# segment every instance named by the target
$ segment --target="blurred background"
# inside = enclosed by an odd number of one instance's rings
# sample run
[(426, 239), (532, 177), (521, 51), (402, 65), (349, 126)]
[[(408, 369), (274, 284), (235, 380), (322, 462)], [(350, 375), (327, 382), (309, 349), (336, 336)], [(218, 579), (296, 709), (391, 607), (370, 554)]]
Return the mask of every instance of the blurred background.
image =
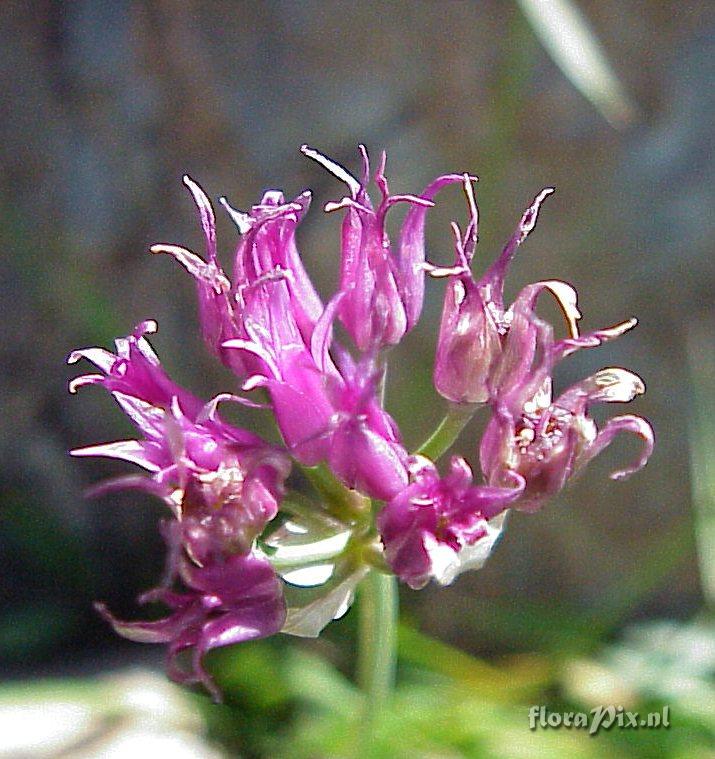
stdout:
[[(490, 263), (539, 188), (557, 186), (510, 272), (510, 294), (535, 279), (563, 278), (579, 288), (584, 330), (639, 316), (639, 328), (616, 342), (568, 361), (557, 379), (565, 385), (604, 365), (624, 365), (643, 375), (649, 391), (628, 409), (653, 421), (657, 449), (647, 469), (625, 483), (613, 483), (606, 474), (637, 445), (621, 439), (551, 506), (535, 516), (516, 514), (488, 565), (447, 588), (402, 593), (400, 690), (380, 736), (381, 756), (713, 756), (715, 643), (710, 617), (715, 594), (714, 344), (713, 161), (715, 14), (708, 0), (623, 3), (616, 0), (504, 0), (380, 2), (284, 1), (236, 2), (6, 0), (0, 6), (0, 187), (2, 400), (0, 538), (0, 756), (126, 756), (151, 744), (176, 756), (345, 756), (353, 738), (356, 696), (350, 684), (355, 621), (350, 613), (315, 643), (280, 638), (212, 654), (211, 665), (228, 696), (223, 707), (164, 683), (161, 649), (118, 640), (91, 608), (101, 598), (120, 616), (136, 616), (135, 595), (156, 583), (164, 553), (156, 527), (162, 507), (134, 493), (85, 501), (86, 486), (126, 468), (67, 457), (67, 449), (126, 436), (130, 427), (100, 389), (68, 396), (65, 357), (75, 347), (106, 345), (145, 318), (160, 322), (153, 344), (174, 378), (206, 397), (234, 388), (232, 377), (208, 356), (199, 339), (192, 282), (170, 258), (147, 255), (150, 244), (169, 241), (201, 250), (201, 234), (181, 174), (191, 173), (214, 199), (223, 194), (239, 209), (256, 202), (265, 188), (315, 191), (313, 209), (299, 231), (299, 247), (324, 296), (336, 285), (340, 220), (322, 213), (322, 205), (343, 195), (339, 183), (297, 151), (306, 142), (357, 172), (360, 141), (377, 157), (384, 147), (393, 192), (418, 192), (439, 172), (476, 172), (481, 222), (476, 271)], [(431, 285), (421, 325), (401, 346), (390, 377), (387, 402), (412, 448), (431, 430), (445, 411), (430, 382), (443, 285)], [(532, 703), (567, 712), (612, 703), (648, 711), (671, 705), (670, 730), (612, 731), (591, 739), (575, 731), (529, 731), (527, 713)], [(427, 225), (429, 260), (451, 262), (450, 220), (467, 218), (457, 187), (444, 192)], [(219, 244), (228, 263), (236, 238), (231, 222), (219, 217)], [(459, 441), (473, 459), (480, 417)]]

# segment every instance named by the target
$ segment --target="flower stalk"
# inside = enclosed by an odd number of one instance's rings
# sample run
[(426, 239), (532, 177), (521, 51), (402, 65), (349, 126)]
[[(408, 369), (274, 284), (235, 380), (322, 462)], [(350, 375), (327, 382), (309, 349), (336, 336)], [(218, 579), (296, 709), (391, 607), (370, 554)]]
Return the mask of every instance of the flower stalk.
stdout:
[(452, 404), (449, 411), (429, 437), (419, 446), (416, 453), (436, 461), (450, 449), (473, 416), (477, 408), (476, 404)]
[(396, 577), (372, 569), (358, 588), (358, 606), (359, 610), (357, 680), (364, 696), (361, 729), (363, 747), (370, 747), (381, 715), (388, 702), (394, 685), (397, 656), (397, 626), (399, 610), (399, 603)]

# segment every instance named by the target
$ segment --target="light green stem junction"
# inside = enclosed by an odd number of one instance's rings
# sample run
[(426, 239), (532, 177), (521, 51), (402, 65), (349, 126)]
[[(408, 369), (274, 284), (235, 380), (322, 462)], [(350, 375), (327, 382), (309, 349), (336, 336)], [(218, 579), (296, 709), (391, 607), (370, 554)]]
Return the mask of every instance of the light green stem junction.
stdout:
[(396, 577), (371, 570), (359, 586), (358, 594), (359, 606), (359, 644), (357, 670), (357, 681), (364, 695), (363, 717), (360, 730), (366, 748), (371, 745), (376, 725), (390, 695), (394, 684), (397, 654), (398, 593)]
[(416, 453), (427, 457), (436, 462), (454, 443), (475, 412), (478, 406), (470, 404), (462, 405), (453, 405), (429, 438), (417, 449)]
[[(388, 700), (394, 684), (397, 654), (398, 593), (396, 577), (372, 569), (360, 585), (358, 591), (359, 625), (359, 643), (357, 673), (357, 681), (364, 695), (364, 703), (360, 733), (363, 739), (358, 750), (369, 752), (380, 715)], [(474, 405), (454, 405), (433, 433), (416, 452), (434, 460), (438, 459), (450, 448), (473, 415), (476, 409)]]

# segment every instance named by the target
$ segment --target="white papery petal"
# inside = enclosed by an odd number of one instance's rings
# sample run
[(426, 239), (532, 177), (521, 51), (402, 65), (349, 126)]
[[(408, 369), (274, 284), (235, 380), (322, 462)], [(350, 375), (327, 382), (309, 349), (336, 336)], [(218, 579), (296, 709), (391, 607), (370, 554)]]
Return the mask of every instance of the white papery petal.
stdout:
[(284, 525), (286, 529), (280, 528), (265, 540), (267, 544), (277, 549), (269, 558), (278, 562), (310, 562), (322, 559), (335, 557), (343, 551), (351, 535), (351, 531), (347, 530), (316, 541), (306, 542), (306, 532), (300, 526), (290, 522), (291, 527)]
[(69, 451), (71, 456), (84, 457), (96, 456), (119, 459), (136, 464), (151, 472), (159, 472), (161, 468), (147, 459), (147, 444), (143, 441), (127, 440), (90, 446)]
[(359, 583), (369, 571), (368, 567), (364, 566), (349, 575), (341, 582), (321, 596), (304, 606), (300, 607), (288, 607), (286, 621), (281, 631), (285, 633), (301, 637), (317, 637), (327, 624), (345, 614), (353, 600), (356, 588)]
[(300, 149), (303, 154), (320, 164), (327, 170), (337, 178), (345, 183), (350, 190), (353, 197), (357, 197), (362, 187), (360, 182), (342, 166), (328, 158), (315, 149), (311, 148), (307, 145), (302, 145)]
[(440, 574), (435, 574), (435, 578), (440, 584), (445, 585), (451, 584), (459, 574), (465, 571), (480, 569), (486, 562), (504, 529), (507, 511), (488, 521), (486, 526), (487, 534), (472, 545), (465, 546), (457, 555), (450, 549), (456, 560), (450, 564), (445, 563)]
[(324, 585), (333, 575), (335, 568), (334, 564), (328, 563), (294, 569), (288, 571), (278, 572), (282, 579), (291, 584), (301, 587), (312, 587)]
[(572, 338), (577, 338), (579, 334), (578, 323), (582, 316), (578, 308), (576, 289), (568, 283), (558, 280), (549, 280), (539, 283), (549, 290), (554, 296), (566, 319), (570, 334)]

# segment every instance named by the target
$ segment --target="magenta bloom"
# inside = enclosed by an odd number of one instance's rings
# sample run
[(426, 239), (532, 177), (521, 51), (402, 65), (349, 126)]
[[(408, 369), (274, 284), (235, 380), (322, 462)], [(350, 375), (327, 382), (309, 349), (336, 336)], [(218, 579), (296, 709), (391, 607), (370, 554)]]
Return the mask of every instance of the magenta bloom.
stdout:
[[(479, 280), (475, 281), (470, 269), (477, 241), (478, 213), (470, 177), (464, 177), (464, 185), (472, 217), (464, 235), (453, 225), (456, 243), (456, 265), (450, 269), (431, 267), (432, 276), (446, 276), (448, 281), (444, 302), (435, 362), (434, 381), (437, 391), (448, 400), (458, 403), (482, 403), (488, 401), (494, 389), (493, 367), (502, 353), (505, 336), (509, 331), (513, 316), (514, 307), (507, 309), (504, 303), (504, 279), (510, 263), (518, 248), (535, 226), (541, 204), (554, 190), (547, 187), (538, 194), (531, 205), (524, 213), (515, 232), (500, 255)], [(572, 337), (578, 335), (576, 322), (580, 317), (576, 304), (576, 293), (569, 284), (551, 279), (531, 286), (528, 294), (524, 291), (516, 298), (529, 297), (533, 306), (537, 295), (546, 290), (556, 298), (566, 317)], [(526, 355), (517, 357), (521, 361), (531, 362), (533, 355), (527, 350)]]
[(209, 262), (178, 246), (156, 245), (153, 252), (167, 252), (177, 258), (197, 280), (203, 329), (211, 348), (243, 379), (245, 389), (267, 388), (273, 412), (290, 453), (307, 466), (327, 461), (346, 485), (377, 498), (388, 498), (407, 483), (404, 452), (394, 422), (377, 401), (376, 390), (381, 374), (368, 356), (357, 363), (336, 345), (340, 360), (337, 364), (332, 355), (332, 325), (341, 304), (350, 295), (342, 290), (324, 307), (305, 272), (295, 245), (295, 229), (307, 208), (311, 194), (306, 192), (288, 204), (277, 190), (265, 193), (261, 203), (245, 214), (226, 206), (242, 234), (235, 258), (233, 283), (228, 279), (215, 260), (215, 224), (211, 204), (195, 182), (185, 179), (200, 210), (209, 252)]
[[(481, 464), (490, 484), (499, 484), (504, 478), (516, 473), (525, 478), (526, 486), (515, 508), (532, 512), (563, 488), (567, 481), (608, 445), (620, 431), (632, 432), (643, 440), (643, 452), (632, 465), (611, 475), (615, 479), (623, 479), (644, 466), (653, 450), (653, 431), (647, 421), (638, 416), (626, 415), (610, 419), (600, 431), (588, 414), (589, 406), (599, 402), (627, 402), (645, 391), (644, 383), (636, 374), (621, 368), (606, 368), (574, 385), (552, 401), (552, 370), (556, 363), (580, 348), (597, 346), (624, 333), (635, 325), (635, 319), (576, 338), (553, 341), (551, 327), (536, 317), (530, 309), (529, 298), (523, 298), (518, 305), (502, 358), (509, 364), (509, 372), (503, 373), (512, 379), (493, 400), (493, 413), (480, 445)], [(541, 355), (534, 367), (511, 360), (512, 356), (534, 355)], [(523, 342), (536, 344), (525, 352)]]
[(173, 398), (177, 398), (184, 412), (195, 418), (203, 406), (202, 401), (177, 385), (169, 378), (161, 366), (159, 360), (144, 335), (156, 332), (158, 326), (154, 320), (149, 320), (139, 323), (130, 335), (116, 340), (116, 354), (98, 347), (75, 350), (68, 356), (68, 364), (74, 364), (84, 358), (94, 364), (103, 373), (82, 375), (72, 380), (69, 386), (71, 394), (84, 385), (100, 384), (109, 391), (125, 412), (142, 431), (151, 424), (152, 418), (149, 407), (165, 409), (170, 406)]
[[(372, 571), (391, 572), (413, 588), (452, 582), (463, 570), (482, 567), (502, 532), (509, 507), (534, 512), (624, 430), (637, 434), (645, 444), (636, 462), (611, 476), (621, 479), (645, 465), (653, 448), (653, 432), (647, 421), (632, 414), (613, 418), (599, 429), (588, 413), (595, 402), (627, 402), (645, 390), (640, 377), (622, 368), (606, 368), (552, 398), (553, 369), (578, 349), (598, 346), (634, 327), (636, 320), (580, 335), (576, 290), (555, 278), (526, 285), (508, 308), (504, 302), (504, 278), (517, 249), (533, 229), (548, 187), (537, 195), (501, 254), (477, 281), (470, 270), (477, 242), (478, 212), (470, 174), (438, 176), (420, 195), (391, 195), (385, 176), (385, 153), (372, 177), (367, 152), (363, 146), (361, 179), (306, 145), (301, 151), (346, 184), (349, 194), (324, 208), (343, 211), (339, 287), (324, 304), (308, 276), (296, 246), (296, 230), (311, 206), (309, 190), (288, 201), (279, 190), (269, 190), (246, 212), (221, 201), (240, 233), (230, 276), (218, 260), (214, 208), (202, 188), (189, 177), (183, 177), (198, 210), (206, 244), (203, 256), (176, 245), (154, 245), (151, 252), (171, 254), (195, 279), (202, 335), (209, 349), (235, 376), (238, 388), (262, 396), (262, 404), (223, 391), (206, 403), (169, 379), (145, 336), (157, 330), (154, 321), (143, 322), (128, 336), (116, 341), (116, 353), (94, 347), (72, 352), (69, 363), (87, 358), (99, 371), (73, 379), (70, 390), (95, 383), (104, 387), (134, 423), (138, 437), (77, 449), (72, 455), (112, 457), (138, 465), (144, 472), (114, 479), (95, 491), (137, 488), (161, 498), (169, 512), (161, 528), (169, 550), (163, 582), (138, 600), (164, 604), (168, 613), (159, 621), (120, 621), (100, 603), (97, 608), (118, 633), (134, 640), (167, 644), (167, 672), (179, 683), (202, 683), (216, 699), (220, 696), (204, 667), (203, 657), (211, 649), (280, 632), (312, 637), (349, 608), (359, 583)], [(422, 315), (425, 273), (447, 279), (434, 371), (435, 389), (449, 401), (468, 408), (452, 409), (420, 450), (432, 456), (409, 455), (397, 425), (383, 405), (388, 356)], [(437, 267), (425, 261), (425, 218), (441, 188), (463, 182), (471, 218), (464, 233), (453, 223), (456, 252), (454, 267)], [(476, 484), (466, 459), (454, 455), (444, 476), (435, 463), (448, 450), (477, 403), (487, 402), (492, 414), (478, 448), (485, 482)], [(271, 445), (252, 432), (228, 424), (218, 412), (226, 400), (271, 411), (283, 444)], [(534, 314), (544, 292), (553, 295), (565, 316), (569, 337), (555, 341), (552, 327)], [(399, 202), (408, 206), (395, 246), (386, 233), (386, 213)], [(293, 461), (300, 463), (314, 493), (287, 492)], [(336, 319), (351, 340), (349, 350), (333, 338)], [(371, 178), (382, 196), (375, 206), (367, 193)]]
[(472, 470), (465, 460), (456, 456), (451, 459), (449, 474), (441, 479), (433, 462), (418, 456), (413, 461), (411, 483), (390, 501), (380, 513), (377, 522), (385, 548), (385, 557), (395, 573), (412, 588), (420, 589), (433, 577), (443, 584), (449, 584), (461, 571), (482, 566), (501, 532), (503, 519), (498, 516), (521, 495), (525, 485), (523, 477), (509, 472), (504, 480), (510, 480), (509, 486), (472, 485)]
[[(143, 323), (128, 337), (117, 341), (117, 355), (98, 348), (75, 351), (70, 357), (70, 363), (86, 357), (105, 373), (76, 378), (71, 389), (86, 384), (103, 384), (130, 417), (145, 438), (102, 444), (72, 451), (75, 456), (108, 456), (137, 464), (149, 472), (151, 477), (125, 476), (98, 488), (104, 491), (131, 487), (145, 490), (163, 499), (175, 519), (166, 527), (170, 551), (164, 586), (143, 596), (144, 600), (160, 600), (174, 610), (171, 616), (157, 623), (124, 623), (111, 619), (116, 630), (134, 639), (169, 643), (170, 673), (182, 682), (202, 681), (214, 692), (199, 662), (209, 648), (278, 632), (285, 616), (281, 585), (269, 562), (253, 554), (254, 542), (278, 511), (290, 465), (287, 456), (249, 432), (231, 426), (217, 417), (217, 403), (234, 396), (220, 396), (206, 404), (171, 382), (143, 335), (157, 327), (152, 323)], [(181, 674), (173, 662), (178, 652), (194, 646), (194, 675)], [(177, 579), (187, 586), (188, 594), (177, 594), (168, 589)]]
[[(204, 655), (211, 649), (267, 636), (279, 632), (285, 620), (285, 606), (281, 583), (267, 559), (248, 554), (231, 556), (222, 562), (199, 566), (182, 558), (178, 565), (178, 572), (186, 589), (182, 592), (175, 592), (163, 586), (141, 595), (139, 603), (160, 602), (171, 609), (170, 616), (157, 621), (143, 622), (126, 622), (115, 619), (103, 604), (95, 604), (98, 610), (120, 635), (136, 642), (168, 644), (167, 672), (174, 681), (185, 684), (202, 683), (217, 702), (222, 696), (201, 663)], [(192, 648), (191, 669), (183, 669), (178, 662), (179, 654)]]
[[(418, 196), (407, 194), (391, 196), (385, 175), (386, 156), (384, 152), (374, 178), (383, 198), (375, 210), (366, 189), (370, 179), (370, 166), (366, 148), (360, 146), (363, 162), (363, 174), (361, 182), (340, 165), (307, 146), (302, 146), (302, 152), (319, 163), (347, 185), (351, 194), (338, 202), (326, 204), (325, 211), (346, 210), (342, 233), (340, 291), (343, 295), (338, 309), (339, 317), (360, 351), (373, 351), (386, 346), (396, 345), (418, 320), (423, 305), (425, 249), (424, 232), (426, 211), (434, 205), (433, 199), (439, 190), (449, 184), (462, 181), (462, 175), (451, 174), (438, 177)], [(402, 226), (397, 252), (393, 250), (385, 228), (385, 217), (390, 208), (401, 201), (411, 205)]]
[(256, 537), (276, 514), (290, 466), (287, 456), (263, 441), (256, 435), (223, 422), (217, 415), (218, 402), (235, 396), (219, 396), (207, 405), (173, 383), (167, 376), (143, 335), (147, 328), (145, 322), (131, 335), (117, 342), (118, 355), (96, 348), (72, 352), (69, 361), (73, 362), (84, 357), (96, 363), (106, 374), (81, 376), (72, 383), (72, 389), (84, 384), (102, 384), (110, 391), (144, 436), (143, 440), (127, 440), (97, 445), (73, 451), (74, 456), (104, 456), (136, 463), (153, 476), (123, 478), (108, 487), (137, 487), (162, 497), (185, 529), (187, 544), (193, 556), (204, 562), (210, 555), (248, 551)]
[[(211, 203), (199, 185), (186, 175), (184, 182), (189, 189), (197, 206), (206, 242), (207, 261), (183, 247), (163, 244), (152, 246), (152, 252), (169, 254), (175, 257), (196, 280), (202, 333), (209, 347), (230, 368), (243, 379), (255, 372), (264, 373), (275, 365), (275, 355), (280, 349), (304, 348), (324, 308), (304, 270), (295, 243), (295, 229), (310, 205), (310, 193), (306, 192), (287, 204), (281, 192), (267, 191), (260, 202), (247, 213), (237, 211), (222, 200), (242, 235), (235, 257), (233, 282), (223, 271), (217, 257), (215, 217)], [(244, 340), (246, 350), (239, 352), (224, 347), (228, 340)], [(270, 283), (276, 283), (277, 287), (265, 287)]]

